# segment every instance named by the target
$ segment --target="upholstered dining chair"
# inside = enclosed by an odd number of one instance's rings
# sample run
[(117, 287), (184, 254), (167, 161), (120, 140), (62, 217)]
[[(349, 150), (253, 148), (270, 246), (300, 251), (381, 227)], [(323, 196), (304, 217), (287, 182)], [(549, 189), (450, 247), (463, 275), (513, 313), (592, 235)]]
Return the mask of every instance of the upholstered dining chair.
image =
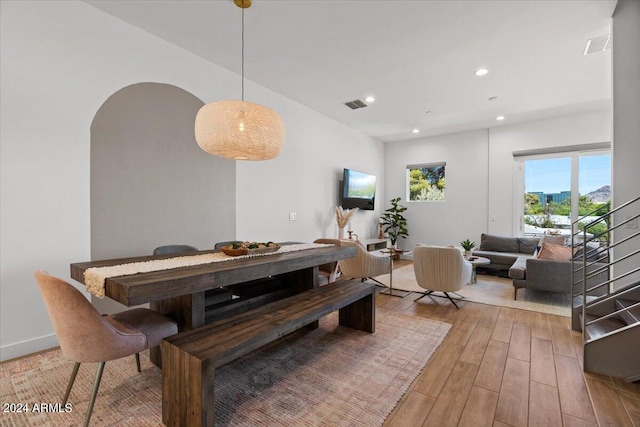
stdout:
[(186, 253), (198, 252), (198, 248), (188, 245), (166, 245), (164, 246), (160, 246), (155, 248), (152, 255), (166, 255)]
[(454, 293), (470, 282), (472, 272), (472, 264), (465, 260), (459, 248), (438, 246), (428, 246), (419, 244), (414, 247), (413, 263), (415, 275), (418, 285), (426, 290), (416, 301), (430, 294), (435, 291), (443, 293), (453, 304), (458, 310), (459, 308), (452, 297), (449, 295), (449, 291)]
[[(337, 261), (332, 263), (324, 264), (319, 266), (319, 275), (322, 280), (323, 284), (329, 284), (335, 282), (338, 277), (339, 271), (339, 266)], [(327, 244), (332, 244), (336, 246), (341, 246), (341, 241), (337, 239), (320, 238), (315, 240), (314, 239), (314, 243)], [(326, 280), (326, 283), (323, 282)]]
[(377, 256), (367, 251), (361, 242), (355, 240), (341, 239), (341, 246), (347, 246), (356, 247), (358, 253), (355, 257), (344, 259), (339, 261), (339, 266), (342, 276), (349, 278), (359, 278), (363, 280), (370, 279), (386, 287), (387, 286), (374, 279), (375, 276), (390, 273), (391, 264), (388, 256)]
[(66, 357), (75, 363), (63, 400), (62, 405), (66, 404), (81, 363), (90, 363), (99, 362), (92, 393), (85, 418), (84, 426), (88, 426), (106, 362), (130, 355), (136, 355), (137, 369), (141, 372), (139, 357), (140, 352), (160, 344), (164, 338), (176, 334), (178, 329), (175, 321), (161, 314), (148, 309), (139, 308), (103, 317), (78, 290), (70, 284), (41, 270), (35, 272), (35, 277), (63, 353)]

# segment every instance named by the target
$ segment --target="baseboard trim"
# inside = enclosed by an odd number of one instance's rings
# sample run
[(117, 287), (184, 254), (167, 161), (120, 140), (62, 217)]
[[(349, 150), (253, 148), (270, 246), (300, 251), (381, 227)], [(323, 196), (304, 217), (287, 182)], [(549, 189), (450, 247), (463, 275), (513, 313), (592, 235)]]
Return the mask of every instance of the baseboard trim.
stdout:
[(44, 350), (50, 349), (59, 345), (55, 334), (48, 335), (16, 343), (6, 345), (0, 347), (0, 361), (5, 361), (24, 356)]

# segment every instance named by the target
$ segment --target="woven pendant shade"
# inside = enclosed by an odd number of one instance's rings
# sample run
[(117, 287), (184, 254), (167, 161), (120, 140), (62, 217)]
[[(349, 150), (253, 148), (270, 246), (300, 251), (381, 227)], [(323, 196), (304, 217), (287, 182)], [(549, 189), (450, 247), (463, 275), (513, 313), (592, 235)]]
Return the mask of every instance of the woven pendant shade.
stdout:
[(277, 157), (284, 146), (285, 128), (282, 120), (278, 114), (273, 110), (264, 106), (244, 101), (224, 100), (207, 104), (198, 111), (195, 122), (195, 137), (199, 146), (208, 153), (236, 160), (267, 160)]

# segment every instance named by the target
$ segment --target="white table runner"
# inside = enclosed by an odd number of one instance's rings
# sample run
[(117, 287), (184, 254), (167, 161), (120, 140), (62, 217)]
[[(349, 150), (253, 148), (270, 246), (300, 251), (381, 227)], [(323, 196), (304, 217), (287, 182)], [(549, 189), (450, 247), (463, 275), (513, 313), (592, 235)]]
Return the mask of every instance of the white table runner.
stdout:
[(235, 256), (230, 256), (220, 252), (198, 255), (173, 257), (165, 259), (131, 263), (102, 267), (88, 268), (84, 273), (84, 277), (87, 291), (99, 298), (104, 298), (105, 294), (105, 280), (110, 277), (129, 275), (170, 269), (226, 261), (233, 259), (240, 259), (261, 256), (267, 256), (284, 253), (311, 249), (334, 245), (328, 244), (306, 243), (299, 244), (283, 245), (278, 251), (258, 254)]

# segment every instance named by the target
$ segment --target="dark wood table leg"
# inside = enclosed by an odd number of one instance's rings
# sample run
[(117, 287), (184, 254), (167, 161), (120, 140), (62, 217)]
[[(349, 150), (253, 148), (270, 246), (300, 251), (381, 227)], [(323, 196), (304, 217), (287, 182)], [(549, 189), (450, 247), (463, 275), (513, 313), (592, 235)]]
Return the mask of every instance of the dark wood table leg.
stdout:
[[(177, 322), (179, 332), (187, 331), (204, 325), (205, 321), (205, 292), (199, 292), (192, 294), (149, 303), (152, 310), (157, 311), (170, 317)], [(154, 347), (150, 349), (150, 358), (152, 363), (159, 367), (162, 366), (160, 347)]]
[[(319, 266), (313, 267), (295, 271), (278, 276), (286, 286), (292, 286), (295, 290), (296, 293), (300, 293), (310, 289), (318, 288), (319, 284), (318, 276), (319, 272)], [(319, 321), (315, 321), (305, 326), (310, 329), (317, 329), (319, 326)]]

